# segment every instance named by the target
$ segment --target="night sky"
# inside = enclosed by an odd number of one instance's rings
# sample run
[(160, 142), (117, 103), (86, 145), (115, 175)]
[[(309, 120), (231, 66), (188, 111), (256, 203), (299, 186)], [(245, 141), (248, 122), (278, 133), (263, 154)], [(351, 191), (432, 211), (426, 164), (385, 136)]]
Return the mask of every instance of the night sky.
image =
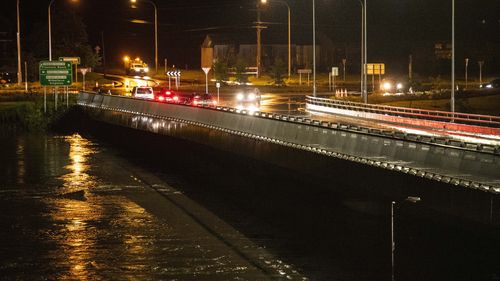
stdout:
[[(255, 31), (252, 27), (256, 19), (255, 0), (156, 0), (159, 10), (159, 57), (161, 62), (167, 57), (170, 64), (197, 66), (199, 58), (199, 47), (205, 35), (210, 33), (231, 35), (239, 38), (246, 43), (255, 43)], [(409, 46), (414, 42), (451, 40), (451, 1), (435, 0), (368, 0), (368, 44), (369, 56), (376, 60), (384, 60), (388, 56), (407, 55)], [(128, 0), (80, 0), (74, 4), (67, 4), (68, 0), (56, 0), (51, 9), (73, 9), (82, 17), (87, 27), (89, 42), (92, 46), (101, 45), (101, 32), (103, 32), (108, 61), (117, 63), (124, 54), (144, 57), (152, 66), (153, 62), (153, 9), (150, 4), (138, 1), (136, 9), (132, 8)], [(456, 0), (456, 26), (457, 48), (472, 41), (500, 42), (500, 4), (498, 0)], [(360, 36), (360, 5), (358, 0), (316, 0), (317, 18), (317, 32), (325, 34), (336, 44), (353, 43), (359, 44)], [(289, 0), (292, 11), (292, 43), (311, 44), (311, 34), (312, 0)], [(286, 44), (286, 9), (284, 5), (272, 4), (262, 13), (262, 20), (270, 27), (263, 32), (263, 42)], [(22, 26), (22, 33), (26, 36), (35, 29), (46, 26), (48, 1), (40, 0), (21, 0)], [(3, 1), (1, 14), (5, 23), (1, 29), (15, 31), (15, 0)], [(147, 22), (142, 24), (132, 23), (131, 20), (142, 20)]]

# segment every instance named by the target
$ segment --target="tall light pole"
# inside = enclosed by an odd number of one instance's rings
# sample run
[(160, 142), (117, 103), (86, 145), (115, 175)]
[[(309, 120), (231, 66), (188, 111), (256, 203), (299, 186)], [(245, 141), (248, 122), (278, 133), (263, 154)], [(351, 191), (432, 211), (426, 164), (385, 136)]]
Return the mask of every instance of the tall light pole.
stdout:
[(362, 1), (363, 0), (358, 0), (359, 3), (361, 8), (361, 38), (360, 43), (361, 41), (360, 54), (360, 93), (363, 98), (363, 85), (364, 87), (363, 81), (364, 75), (363, 71), (364, 59), (364, 5)]
[[(257, 15), (256, 30), (257, 40), (256, 61), (257, 73), (257, 77), (260, 77), (261, 73), (261, 32), (265, 27), (261, 25), (261, 13), (260, 8), (259, 2), (257, 2), (256, 7)], [(267, 0), (261, 0), (261, 2), (260, 3), (265, 4), (267, 3)]]
[(48, 33), (49, 51), (49, 61), (52, 61), (52, 48), (51, 31), (51, 6), (55, 0), (51, 0), (49, 3), (48, 8)]
[(20, 5), (19, 0), (17, 0), (17, 50), (18, 68), (17, 75), (18, 85), (21, 85), (22, 79), (21, 60), (21, 53), (20, 34)]
[(465, 89), (467, 89), (468, 85), (468, 70), (469, 58), (465, 58)]
[(482, 84), (482, 68), (484, 64), (484, 61), (478, 61), (479, 69), (479, 82), (481, 86)]
[(313, 18), (313, 96), (316, 97), (316, 38), (315, 29), (316, 31), (315, 24), (315, 0), (312, 0), (313, 8), (312, 16)]
[[(49, 61), (52, 61), (52, 49), (51, 24), (51, 6), (55, 0), (51, 0), (49, 3), (48, 8), (48, 32), (49, 50)], [(71, 0), (71, 2), (76, 2), (79, 0)]]
[(367, 63), (367, 5), (366, 0), (364, 0), (364, 4), (363, 5), (364, 9), (363, 18), (363, 22), (364, 30), (363, 28), (364, 34), (364, 41), (363, 39), (364, 46), (363, 50), (364, 54), (363, 57), (364, 61), (363, 66), (363, 99), (364, 103), (368, 103), (367, 97), (368, 93), (367, 92), (367, 73), (366, 69)]
[[(291, 10), (289, 4), (286, 2), (285, 1), (273, 0), (272, 2), (280, 3), (285, 5), (287, 7), (288, 11), (288, 78), (292, 77), (291, 76)], [(261, 0), (262, 5), (267, 3), (267, 0)]]
[(451, 66), (451, 91), (450, 110), (451, 112), (455, 112), (455, 0), (452, 0), (452, 56), (451, 61), (452, 59)]
[[(157, 6), (153, 1), (149, 0), (140, 0), (142, 1), (150, 3), (154, 8), (155, 14), (155, 24), (154, 22), (155, 28), (155, 74), (159, 73), (158, 72), (158, 25)], [(135, 3), (138, 1), (136, 0), (130, 0), (131, 3)]]

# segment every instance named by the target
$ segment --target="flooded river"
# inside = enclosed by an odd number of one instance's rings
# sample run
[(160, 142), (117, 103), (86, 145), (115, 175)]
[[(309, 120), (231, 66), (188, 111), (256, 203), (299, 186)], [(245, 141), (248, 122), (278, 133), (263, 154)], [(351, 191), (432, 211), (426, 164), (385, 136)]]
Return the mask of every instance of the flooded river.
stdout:
[[(163, 149), (155, 149), (157, 143), (132, 151), (84, 133), (6, 135), (0, 136), (0, 280), (391, 280), (389, 205), (385, 201), (334, 194), (326, 185), (259, 162), (238, 160), (233, 155), (218, 159), (215, 152), (203, 147), (191, 148), (190, 144), (165, 143)], [(397, 280), (500, 280), (499, 240), (474, 236), (474, 232), (427, 220), (428, 215), (414, 206), (402, 206), (398, 210), (396, 232), (397, 244), (396, 267)], [(128, 142), (128, 138), (120, 137), (122, 142)]]

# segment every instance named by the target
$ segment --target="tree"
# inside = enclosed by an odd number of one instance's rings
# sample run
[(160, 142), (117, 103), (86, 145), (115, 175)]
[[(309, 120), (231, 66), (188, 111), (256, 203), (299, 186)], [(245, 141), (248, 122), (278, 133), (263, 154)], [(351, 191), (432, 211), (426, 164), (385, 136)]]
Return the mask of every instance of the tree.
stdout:
[(91, 47), (88, 43), (88, 37), (85, 24), (83, 22), (81, 17), (76, 14), (72, 9), (54, 9), (54, 13), (52, 25), (52, 32), (53, 36), (52, 41), (53, 55), (53, 59), (64, 56), (77, 57), (81, 57), (81, 64), (90, 67), (94, 67), (100, 65), (100, 57), (95, 53), (93, 51)]
[(271, 68), (270, 67), (271, 75), (273, 77), (275, 84), (276, 85), (281, 86), (283, 83), (283, 76), (287, 70), (284, 61), (279, 58), (277, 58)]
[(247, 67), (247, 65), (243, 58), (238, 58), (235, 65), (236, 75), (236, 80), (241, 83), (246, 83), (248, 80), (248, 78), (246, 74), (245, 74)]
[(227, 63), (220, 61), (216, 61), (213, 66), (215, 78), (218, 82), (227, 80), (228, 74), (228, 68)]

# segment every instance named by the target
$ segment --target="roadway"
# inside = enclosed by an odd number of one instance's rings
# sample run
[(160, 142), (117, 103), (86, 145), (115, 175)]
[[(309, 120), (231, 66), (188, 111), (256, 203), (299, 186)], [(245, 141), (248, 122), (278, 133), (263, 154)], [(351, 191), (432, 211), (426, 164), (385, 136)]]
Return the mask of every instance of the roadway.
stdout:
[[(482, 135), (451, 131), (441, 130), (425, 127), (420, 127), (403, 124), (399, 124), (389, 123), (371, 119), (363, 119), (327, 113), (313, 112), (309, 112), (305, 110), (305, 96), (311, 94), (306, 92), (270, 93), (262, 93), (261, 111), (293, 116), (301, 116), (316, 120), (360, 126), (368, 128), (421, 135), (432, 137), (443, 137), (463, 142), (483, 144), (487, 145), (500, 146), (500, 136), (496, 135)], [(112, 93), (120, 95), (130, 95), (131, 89), (135, 86), (153, 86), (158, 85), (168, 87), (168, 80), (152, 79), (148, 77), (129, 76), (110, 74), (106, 74), (107, 79), (114, 80), (114, 85), (103, 85), (108, 88), (112, 87)], [(225, 91), (220, 93), (219, 106), (231, 107), (235, 107), (235, 93)], [(172, 79), (170, 88), (175, 89), (175, 84)], [(211, 93), (215, 96), (218, 94)], [(323, 94), (328, 96), (328, 93)]]

